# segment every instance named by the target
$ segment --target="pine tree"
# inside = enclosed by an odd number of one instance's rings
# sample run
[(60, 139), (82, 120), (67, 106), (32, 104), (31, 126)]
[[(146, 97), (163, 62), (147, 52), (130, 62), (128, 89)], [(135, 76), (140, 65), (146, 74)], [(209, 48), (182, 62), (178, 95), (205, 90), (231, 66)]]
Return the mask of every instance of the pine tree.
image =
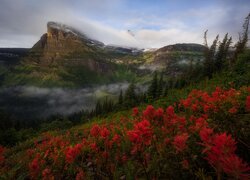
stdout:
[(206, 49), (205, 52), (204, 68), (204, 72), (205, 76), (207, 76), (210, 80), (212, 77), (212, 75), (214, 71), (214, 62), (216, 49), (219, 36), (220, 35), (217, 35), (210, 48), (208, 47), (207, 42), (207, 36), (206, 38), (207, 31), (206, 31), (204, 36)]
[(154, 76), (150, 86), (149, 87), (148, 92), (148, 96), (150, 100), (152, 99), (156, 99), (158, 92), (158, 80), (157, 73), (155, 70), (154, 75)]
[(159, 80), (158, 87), (157, 97), (159, 97), (163, 95), (163, 83), (164, 85), (163, 78), (163, 72), (161, 72), (161, 75)]
[(121, 104), (119, 105), (123, 104), (123, 92), (124, 91), (120, 90), (119, 99), (118, 100), (118, 104)]
[(132, 82), (127, 89), (125, 93), (124, 102), (126, 105), (127, 106), (129, 107), (135, 105), (136, 103), (136, 99), (137, 99), (135, 91), (135, 84)]
[(165, 85), (164, 94), (164, 96), (167, 96), (168, 92), (168, 87), (169, 89), (168, 84), (167, 82)]
[(96, 104), (95, 111), (95, 115), (97, 115), (101, 114), (103, 110), (102, 111), (102, 106), (100, 100), (98, 100)]
[[(225, 46), (225, 50), (226, 54), (229, 54), (229, 48), (232, 43), (232, 37), (230, 37), (227, 42)], [(229, 63), (226, 61), (227, 59), (227, 57), (225, 57), (225, 60), (226, 65), (230, 65), (230, 62)], [(230, 61), (230, 58), (228, 58), (229, 60)]]
[(234, 64), (237, 59), (239, 54), (243, 53), (246, 48), (246, 47), (248, 40), (248, 32), (249, 26), (250, 16), (250, 12), (247, 17), (246, 16), (245, 21), (243, 25), (243, 33), (241, 34), (239, 34), (239, 40), (236, 44), (236, 46), (235, 44), (236, 49), (234, 53), (234, 56), (232, 60), (232, 64)]
[(220, 71), (221, 70), (225, 60), (227, 56), (226, 45), (227, 45), (228, 37), (228, 33), (227, 33), (224, 38), (222, 42), (219, 45), (218, 50), (216, 54), (215, 63), (214, 61), (215, 69), (216, 71)]

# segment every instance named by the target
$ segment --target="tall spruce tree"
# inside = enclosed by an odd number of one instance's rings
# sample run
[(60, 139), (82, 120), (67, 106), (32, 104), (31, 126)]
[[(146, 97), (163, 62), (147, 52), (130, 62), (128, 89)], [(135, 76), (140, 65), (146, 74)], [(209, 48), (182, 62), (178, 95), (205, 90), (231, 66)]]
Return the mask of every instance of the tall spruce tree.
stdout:
[(205, 43), (206, 48), (205, 53), (204, 68), (204, 72), (205, 76), (207, 76), (210, 80), (212, 77), (212, 75), (214, 71), (214, 62), (216, 50), (218, 40), (219, 36), (218, 34), (215, 39), (209, 49), (209, 46), (208, 48), (207, 41), (207, 32), (206, 30), (204, 37), (205, 41), (204, 45)]
[(136, 99), (137, 99), (135, 91), (135, 84), (132, 82), (127, 89), (125, 93), (124, 101), (125, 105), (129, 107), (135, 105), (136, 103)]
[(228, 40), (228, 32), (224, 37), (223, 41), (219, 44), (218, 50), (216, 54), (214, 65), (215, 65), (215, 69), (216, 71), (220, 71), (223, 67), (223, 65), (227, 56), (227, 51), (226, 47)]
[(242, 34), (239, 34), (239, 40), (236, 44), (235, 46), (236, 48), (232, 61), (231, 60), (232, 64), (230, 65), (234, 64), (237, 59), (239, 54), (243, 53), (246, 48), (246, 47), (248, 40), (248, 34), (249, 26), (250, 16), (250, 12), (247, 17), (245, 19), (243, 26), (243, 30)]
[(165, 85), (164, 92), (164, 96), (167, 96), (169, 87), (168, 82), (166, 82)]
[(158, 90), (158, 78), (157, 71), (155, 71), (154, 74), (152, 81), (148, 89), (148, 96), (149, 100), (155, 99), (157, 98)]
[[(230, 46), (232, 43), (232, 37), (230, 37), (227, 42), (225, 46), (225, 51), (228, 55), (229, 54), (229, 50)], [(230, 57), (229, 58), (225, 57), (225, 63), (227, 66), (227, 68), (230, 64)], [(227, 61), (228, 59), (229, 61), (229, 62)]]
[(163, 76), (163, 72), (161, 72), (159, 82), (158, 84), (157, 97), (159, 97), (163, 95), (163, 87), (164, 83)]
[(124, 91), (120, 90), (119, 99), (118, 100), (118, 104), (121, 104), (119, 105), (123, 104), (123, 92)]
[(102, 105), (99, 99), (96, 104), (95, 111), (95, 115), (98, 115), (102, 113), (103, 112)]

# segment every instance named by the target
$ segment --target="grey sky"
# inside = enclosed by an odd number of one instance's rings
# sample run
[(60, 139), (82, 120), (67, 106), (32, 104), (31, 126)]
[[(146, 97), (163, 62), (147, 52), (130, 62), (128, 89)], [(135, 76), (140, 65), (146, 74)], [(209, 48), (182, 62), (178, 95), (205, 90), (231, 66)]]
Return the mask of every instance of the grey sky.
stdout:
[[(222, 37), (227, 31), (236, 40), (241, 29), (244, 19), (250, 11), (250, 0), (213, 0), (209, 1), (187, 0), (176, 0), (172, 1), (162, 0), (156, 0), (152, 1), (148, 0), (87, 0), (43, 0), (39, 1), (31, 0), (0, 0), (0, 47), (31, 47), (39, 39), (42, 34), (46, 32), (46, 23), (49, 21), (55, 21), (67, 24), (73, 26), (82, 31), (91, 37), (104, 42), (106, 44), (116, 44), (130, 46), (134, 46), (146, 48), (151, 47), (160, 47), (169, 44), (187, 42), (203, 43), (203, 34), (206, 29), (209, 29), (208, 38), (211, 41), (219, 33)], [(133, 36), (127, 31), (129, 30), (135, 35)]]

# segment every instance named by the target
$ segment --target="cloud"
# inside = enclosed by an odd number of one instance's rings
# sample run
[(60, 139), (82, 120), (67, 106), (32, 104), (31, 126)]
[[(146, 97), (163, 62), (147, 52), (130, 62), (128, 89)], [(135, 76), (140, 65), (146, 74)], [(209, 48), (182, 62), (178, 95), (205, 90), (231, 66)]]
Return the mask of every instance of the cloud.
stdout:
[[(158, 1), (158, 5), (150, 3), (150, 1), (141, 2), (125, 0), (94, 0), (90, 1), (84, 0), (77, 0), (73, 1), (63, 0), (45, 0), (41, 1), (23, 0), (2, 0), (0, 8), (0, 47), (31, 47), (39, 39), (42, 34), (46, 32), (46, 23), (49, 21), (55, 21), (65, 23), (77, 28), (93, 38), (102, 41), (106, 44), (113, 44), (145, 48), (154, 47), (158, 48), (165, 45), (176, 43), (190, 42), (195, 43), (203, 43), (203, 34), (206, 29), (209, 29), (208, 38), (210, 43), (218, 33), (222, 36), (227, 32), (234, 37), (235, 42), (237, 40), (239, 32), (245, 16), (249, 13), (249, 8), (250, 2), (245, 0), (240, 0), (237, 4), (234, 0), (222, 1), (210, 1), (205, 5), (198, 3), (195, 0), (187, 2), (180, 1), (172, 2), (175, 6), (170, 6), (165, 8), (163, 7), (168, 5), (166, 1)], [(198, 9), (194, 8), (190, 5), (196, 2)], [(132, 31), (134, 36), (128, 33), (128, 29)]]
[[(119, 83), (115, 84), (111, 84), (93, 87), (89, 88), (75, 89), (53, 88), (42, 88), (30, 86), (24, 86), (12, 87), (4, 88), (0, 89), (0, 107), (4, 109), (14, 115), (23, 114), (30, 114), (33, 118), (34, 116), (41, 117), (46, 117), (57, 114), (67, 115), (84, 110), (89, 110), (94, 109), (97, 98), (102, 98), (107, 95), (112, 96), (118, 96), (120, 91), (121, 90), (125, 91), (128, 87), (128, 83)], [(142, 88), (142, 85), (137, 87)]]

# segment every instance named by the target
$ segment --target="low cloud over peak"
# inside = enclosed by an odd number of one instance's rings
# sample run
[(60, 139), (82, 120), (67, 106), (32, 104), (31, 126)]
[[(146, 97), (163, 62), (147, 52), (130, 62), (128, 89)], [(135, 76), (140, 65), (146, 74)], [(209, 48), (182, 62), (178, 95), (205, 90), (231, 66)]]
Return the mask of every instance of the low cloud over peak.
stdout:
[(249, 12), (249, 8), (250, 2), (246, 0), (241, 0), (237, 2), (231, 0), (227, 1), (217, 1), (213, 0), (205, 3), (205, 5), (194, 0), (187, 2), (176, 1), (171, 3), (161, 0), (156, 2), (150, 1), (114, 0), (109, 1), (105, 0), (82, 1), (78, 0), (72, 2), (65, 0), (47, 0), (36, 2), (29, 0), (2, 0), (0, 8), (0, 47), (31, 47), (35, 43), (46, 30), (46, 25), (48, 21), (57, 21), (71, 26), (85, 33), (92, 38), (101, 41), (106, 44), (113, 44), (143, 48), (158, 48), (169, 44), (190, 42), (195, 43), (203, 43), (203, 34), (206, 29), (209, 29), (208, 40), (211, 42), (218, 33), (222, 36), (228, 32), (233, 38), (236, 41), (245, 17)]

